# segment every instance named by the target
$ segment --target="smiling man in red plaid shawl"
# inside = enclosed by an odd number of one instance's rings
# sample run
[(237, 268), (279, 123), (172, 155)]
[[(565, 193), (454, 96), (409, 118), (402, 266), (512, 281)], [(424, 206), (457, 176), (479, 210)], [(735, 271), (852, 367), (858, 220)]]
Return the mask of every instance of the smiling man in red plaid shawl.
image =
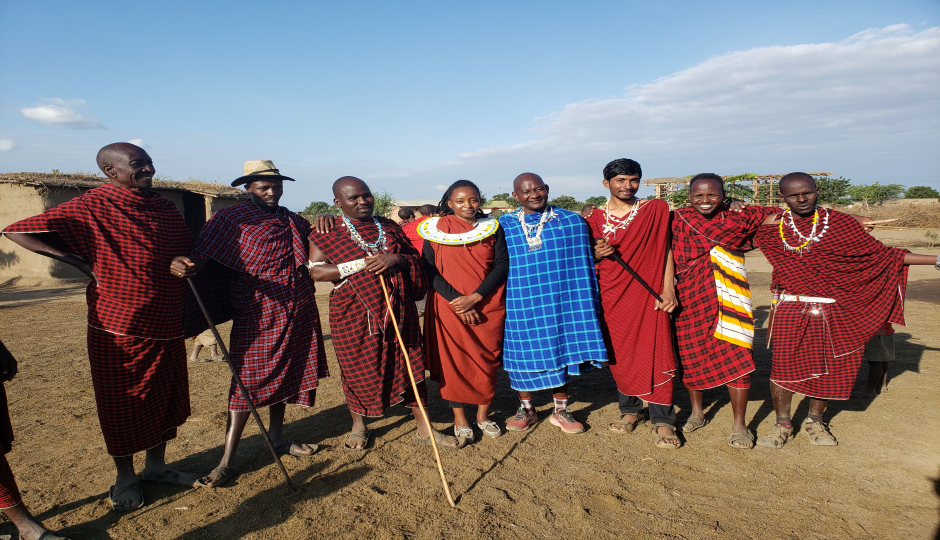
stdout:
[(172, 258), (189, 253), (194, 239), (176, 205), (150, 191), (154, 170), (151, 158), (143, 149), (128, 143), (115, 143), (100, 149), (96, 161), (111, 182), (33, 217), (8, 226), (2, 233), (25, 248), (74, 266), (92, 279), (87, 290), (88, 320), (88, 352), (99, 420), (107, 449), (117, 467), (117, 477), (108, 497), (114, 510), (128, 510), (140, 507), (145, 502), (134, 469), (133, 454), (146, 450), (146, 463), (139, 479), (192, 485), (199, 477), (170, 470), (164, 464), (165, 442), (176, 437), (176, 429), (190, 414), (183, 322), (185, 284), (167, 272)]
[[(283, 180), (294, 180), (280, 174), (270, 160), (245, 162), (245, 175), (232, 182), (233, 187), (245, 184), (250, 201), (217, 211), (206, 224), (196, 241), (192, 258), (178, 257), (171, 266), (171, 271), (180, 277), (195, 276), (212, 260), (225, 267), (233, 317), (230, 350), (232, 360), (256, 408), (269, 407), (269, 433), (276, 450), (280, 455), (309, 456), (315, 452), (317, 445), (297, 444), (284, 437), (283, 425), (286, 403), (313, 407), (319, 379), (328, 376), (319, 316), (315, 298), (315, 286), (307, 270), (307, 239), (311, 230), (309, 221), (277, 204), (283, 193)], [(250, 414), (247, 402), (232, 378), (229, 395), (229, 415), (224, 452), (220, 465), (199, 482), (206, 487), (216, 487), (233, 478), (236, 473), (233, 467), (240, 438)]]
[(834, 446), (838, 443), (822, 419), (828, 400), (848, 400), (863, 357), (866, 343), (887, 322), (904, 325), (903, 306), (908, 264), (938, 264), (939, 257), (909, 253), (901, 249), (889, 248), (869, 235), (852, 215), (816, 207), (818, 192), (813, 178), (805, 173), (790, 173), (779, 182), (780, 194), (790, 210), (767, 217), (754, 238), (773, 267), (772, 287), (780, 292), (769, 333), (772, 352), (771, 389), (777, 420), (772, 429), (758, 440), (758, 446), (781, 448), (793, 434), (790, 414), (792, 393), (810, 396), (809, 414), (801, 429), (814, 445)]
[(680, 309), (674, 316), (677, 350), (682, 370), (682, 380), (689, 393), (692, 406), (690, 417), (682, 429), (686, 434), (704, 426), (703, 397), (704, 390), (726, 385), (730, 394), (733, 413), (732, 434), (727, 444), (734, 448), (753, 448), (754, 438), (745, 425), (745, 417), (750, 385), (750, 374), (755, 368), (752, 352), (754, 334), (751, 299), (743, 253), (752, 249), (751, 242), (754, 233), (768, 214), (777, 210), (751, 206), (735, 212), (723, 202), (725, 196), (723, 179), (717, 175), (703, 172), (690, 180), (690, 207), (674, 210), (672, 222), (672, 242), (677, 282), (676, 288)]
[[(374, 198), (368, 186), (358, 178), (342, 177), (333, 184), (334, 202), (344, 213), (328, 226), (329, 232), (310, 235), (311, 274), (316, 281), (331, 281), (336, 285), (330, 296), (330, 326), (336, 354), (341, 370), (343, 391), (353, 420), (353, 427), (345, 443), (347, 450), (361, 451), (367, 446), (370, 435), (363, 417), (381, 417), (390, 406), (400, 403), (413, 410), (417, 425), (419, 443), (431, 443), (431, 434), (443, 448), (458, 448), (462, 444), (455, 438), (436, 431), (428, 433), (405, 369), (409, 367), (418, 385), (422, 405), (428, 403), (424, 380), (426, 367), (415, 302), (426, 294), (428, 283), (422, 268), (419, 254), (397, 224), (390, 220), (373, 216)], [(400, 350), (378, 276), (385, 275), (396, 319), (410, 359), (410, 367)]]

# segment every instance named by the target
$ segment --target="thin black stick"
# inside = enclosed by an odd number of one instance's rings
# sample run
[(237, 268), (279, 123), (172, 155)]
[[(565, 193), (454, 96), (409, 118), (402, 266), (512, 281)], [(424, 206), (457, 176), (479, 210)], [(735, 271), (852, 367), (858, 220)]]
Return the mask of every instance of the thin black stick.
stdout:
[[(615, 248), (614, 252), (610, 257), (617, 262), (641, 284), (655, 299), (662, 303), (663, 299), (625, 262)], [(607, 242), (602, 237), (595, 240), (598, 244)]]
[(286, 470), (260, 417), (239, 375), (236, 370), (228, 351), (191, 277), (186, 279), (202, 312), (231, 371), (236, 384), (243, 395), (253, 416), (274, 459), (288, 486), (293, 493), (297, 490)]

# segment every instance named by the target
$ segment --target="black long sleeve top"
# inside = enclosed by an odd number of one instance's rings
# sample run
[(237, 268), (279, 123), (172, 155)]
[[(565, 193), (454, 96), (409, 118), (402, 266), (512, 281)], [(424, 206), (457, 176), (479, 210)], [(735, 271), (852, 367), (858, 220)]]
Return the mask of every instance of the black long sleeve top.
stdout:
[[(494, 234), (496, 240), (493, 266), (475, 292), (484, 298), (507, 280), (509, 267), (509, 259), (504, 230), (500, 227)], [(425, 271), (435, 291), (445, 298), (449, 302), (462, 296), (437, 270), (435, 263), (435, 257), (434, 250), (429, 240), (425, 240), (422, 251)]]

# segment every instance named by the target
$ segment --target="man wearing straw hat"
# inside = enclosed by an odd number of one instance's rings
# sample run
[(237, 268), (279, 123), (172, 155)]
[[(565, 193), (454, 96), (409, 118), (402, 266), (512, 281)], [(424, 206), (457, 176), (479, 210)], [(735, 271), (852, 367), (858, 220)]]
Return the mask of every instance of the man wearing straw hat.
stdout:
[[(270, 420), (268, 428), (274, 448), (280, 455), (309, 456), (317, 450), (316, 445), (299, 444), (287, 439), (282, 430), (287, 403), (310, 407), (314, 405), (319, 379), (328, 376), (313, 282), (307, 270), (307, 241), (311, 228), (303, 217), (278, 205), (283, 192), (283, 180), (294, 180), (282, 175), (270, 160), (245, 162), (244, 175), (231, 182), (233, 186), (245, 185), (250, 197), (248, 201), (216, 212), (201, 231), (190, 257), (176, 257), (171, 266), (171, 272), (181, 278), (195, 276), (212, 261), (226, 281), (231, 300), (233, 324), (229, 349), (234, 367), (238, 370), (256, 408), (269, 407)], [(234, 462), (239, 441), (250, 414), (247, 402), (233, 381), (229, 394), (229, 414), (223, 457), (218, 467), (199, 482), (206, 487), (217, 487), (235, 476)]]
[[(310, 236), (310, 256), (311, 274), (316, 281), (331, 281), (336, 285), (330, 296), (330, 326), (336, 354), (342, 373), (342, 385), (353, 422), (352, 430), (345, 443), (347, 450), (360, 451), (366, 448), (370, 435), (363, 417), (381, 417), (390, 406), (401, 403), (412, 409), (417, 422), (418, 442), (429, 444), (432, 436), (439, 446), (452, 449), (462, 447), (462, 441), (437, 431), (429, 433), (417, 401), (427, 404), (427, 395), (424, 380), (426, 367), (415, 302), (426, 294), (428, 283), (420, 263), (420, 256), (397, 224), (390, 220), (373, 216), (374, 198), (368, 186), (358, 178), (342, 177), (333, 184), (334, 202), (344, 213), (323, 228), (329, 232)], [(383, 274), (388, 283), (394, 317), (400, 324), (401, 336), (408, 353), (406, 358), (396, 341), (394, 322), (388, 311), (379, 278)], [(414, 395), (405, 366), (409, 367), (418, 386), (419, 397)]]
[[(98, 150), (97, 165), (111, 181), (43, 213), (8, 226), (2, 234), (27, 249), (76, 267), (92, 280), (87, 289), (88, 321), (87, 346), (98, 416), (108, 454), (113, 457), (117, 475), (108, 497), (113, 510), (135, 510), (145, 503), (139, 480), (192, 485), (199, 476), (167, 469), (164, 459), (167, 441), (172, 440), (190, 413), (183, 321), (185, 285), (166, 271), (173, 257), (190, 252), (194, 239), (176, 205), (150, 190), (155, 171), (152, 160), (144, 149), (129, 143), (112, 143)], [(134, 454), (146, 451), (146, 462), (139, 478), (134, 470)]]

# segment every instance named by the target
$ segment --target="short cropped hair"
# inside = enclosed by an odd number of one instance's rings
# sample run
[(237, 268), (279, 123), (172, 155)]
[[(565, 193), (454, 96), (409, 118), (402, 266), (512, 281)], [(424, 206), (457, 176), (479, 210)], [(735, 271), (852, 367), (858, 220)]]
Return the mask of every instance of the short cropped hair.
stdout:
[(604, 179), (609, 180), (619, 175), (636, 176), (642, 179), (642, 170), (639, 163), (631, 159), (621, 158), (610, 162), (604, 167), (603, 171)]
[(402, 220), (406, 220), (414, 218), (414, 212), (409, 208), (399, 208), (398, 215)]

